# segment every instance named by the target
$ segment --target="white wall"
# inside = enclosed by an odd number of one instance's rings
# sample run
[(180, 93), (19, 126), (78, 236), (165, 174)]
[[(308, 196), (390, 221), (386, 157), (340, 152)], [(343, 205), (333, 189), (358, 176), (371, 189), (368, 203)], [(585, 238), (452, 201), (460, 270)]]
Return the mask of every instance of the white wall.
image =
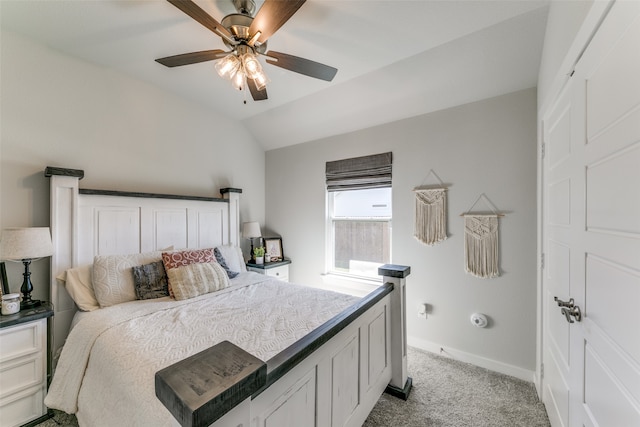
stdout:
[[(285, 255), (291, 258), (291, 279), (296, 282), (321, 286), (324, 265), (325, 199), (324, 170), (326, 161), (389, 151), (393, 151), (393, 263), (411, 265), (412, 273), (408, 280), (408, 332), (410, 344), (433, 350), (443, 347), (449, 355), (530, 380), (535, 369), (536, 297), (536, 89), (529, 89), (499, 97), (322, 140), (266, 152), (266, 218), (269, 228), (282, 236)], [(501, 277), (489, 280), (476, 278), (465, 273), (463, 267), (463, 221), (459, 215), (468, 209), (482, 192), (506, 215), (500, 222)], [(433, 247), (424, 246), (413, 237), (413, 188), (424, 183), (431, 168), (449, 185), (449, 239)], [(475, 328), (468, 319), (474, 311), (489, 315), (491, 326), (485, 329)], [(424, 302), (432, 307), (427, 320), (417, 318), (415, 305)]]
[[(43, 176), (44, 167), (51, 166), (84, 169), (86, 177), (80, 182), (81, 188), (89, 188), (219, 197), (219, 188), (230, 186), (242, 188), (241, 205), (241, 220), (264, 220), (264, 151), (239, 122), (225, 118), (150, 85), (98, 66), (77, 60), (8, 32), (2, 32), (1, 42), (0, 179), (0, 228), (16, 226), (49, 226), (49, 180)], [(47, 299), (49, 270), (47, 260), (32, 263), (35, 298)], [(17, 291), (22, 281), (22, 264), (8, 263), (7, 267), (12, 290)]]

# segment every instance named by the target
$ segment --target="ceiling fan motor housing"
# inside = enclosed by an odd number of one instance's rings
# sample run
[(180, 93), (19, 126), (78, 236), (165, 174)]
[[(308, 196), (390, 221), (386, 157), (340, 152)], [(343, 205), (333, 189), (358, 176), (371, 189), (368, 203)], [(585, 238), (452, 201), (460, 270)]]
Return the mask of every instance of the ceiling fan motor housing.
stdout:
[(251, 16), (255, 12), (255, 8), (256, 6), (254, 1), (252, 0), (232, 0), (232, 2), (237, 12), (241, 14), (249, 15)]
[[(246, 45), (246, 43), (250, 38), (249, 29), (254, 18), (250, 16), (240, 13), (236, 13), (225, 16), (221, 21), (221, 24), (233, 35), (236, 40), (240, 42), (240, 45)], [(258, 46), (257, 44), (252, 47), (257, 53), (265, 53), (267, 48), (267, 41)], [(223, 39), (223, 41), (228, 48), (233, 49), (237, 48)]]

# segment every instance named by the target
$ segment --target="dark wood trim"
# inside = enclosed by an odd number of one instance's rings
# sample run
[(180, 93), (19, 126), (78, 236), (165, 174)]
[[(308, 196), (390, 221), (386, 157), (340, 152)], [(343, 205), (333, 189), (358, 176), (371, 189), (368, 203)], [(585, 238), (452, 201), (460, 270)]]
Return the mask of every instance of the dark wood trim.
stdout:
[(289, 259), (283, 259), (285, 260), (281, 261), (266, 262), (262, 264), (257, 264), (249, 262), (246, 263), (246, 266), (249, 267), (263, 269), (268, 269), (277, 267), (285, 265), (291, 264), (291, 260)]
[(25, 323), (44, 318), (48, 318), (54, 315), (53, 307), (51, 303), (43, 301), (41, 305), (30, 309), (24, 309), (14, 314), (0, 316), (0, 328), (3, 328)]
[(47, 166), (44, 172), (45, 177), (50, 177), (54, 175), (64, 176), (77, 177), (81, 180), (84, 176), (84, 170), (55, 167)]
[(391, 385), (389, 384), (386, 388), (384, 392), (395, 397), (402, 399), (406, 401), (408, 399), (412, 386), (412, 378), (407, 376), (407, 380), (403, 389)]
[(311, 332), (267, 361), (267, 377), (265, 386), (251, 397), (254, 398), (301, 362), (304, 359), (345, 328), (358, 317), (393, 291), (394, 287), (393, 283), (385, 283), (356, 303)]
[(54, 417), (54, 415), (53, 411), (49, 409), (46, 414), (43, 415), (38, 418), (27, 423), (21, 426), (22, 427), (34, 427), (41, 423), (42, 423), (47, 420)]
[(411, 272), (411, 267), (407, 266), (391, 264), (386, 264), (378, 268), (378, 275), (383, 276), (395, 278), (406, 278)]
[(226, 187), (228, 188), (221, 188), (220, 191), (221, 195), (223, 195), (229, 193), (242, 193), (242, 189), (236, 188)]
[(156, 395), (183, 427), (207, 427), (246, 399), (263, 386), (266, 378), (266, 366), (264, 362), (228, 341), (224, 341), (161, 370), (155, 374), (155, 387)]
[(164, 194), (156, 193), (132, 192), (108, 190), (86, 189), (79, 189), (79, 193), (85, 195), (98, 195), (107, 196), (130, 197), (148, 198), (169, 199), (202, 201), (213, 202), (223, 202), (228, 203), (227, 199), (207, 197)]

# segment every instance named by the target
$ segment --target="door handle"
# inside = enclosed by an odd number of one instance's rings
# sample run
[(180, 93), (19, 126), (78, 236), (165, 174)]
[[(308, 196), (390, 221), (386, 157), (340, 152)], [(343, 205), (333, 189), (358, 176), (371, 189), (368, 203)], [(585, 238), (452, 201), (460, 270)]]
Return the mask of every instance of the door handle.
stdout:
[(569, 323), (574, 323), (574, 320), (570, 317), (574, 317), (577, 322), (581, 321), (581, 312), (579, 306), (575, 306), (571, 308), (562, 307), (561, 312)]
[(574, 323), (573, 318), (580, 323), (582, 317), (580, 307), (574, 304), (574, 299), (570, 297), (569, 301), (563, 301), (557, 298), (559, 297), (554, 297), (554, 302), (555, 300), (560, 308), (561, 306), (561, 314), (563, 314), (568, 322), (569, 323)]

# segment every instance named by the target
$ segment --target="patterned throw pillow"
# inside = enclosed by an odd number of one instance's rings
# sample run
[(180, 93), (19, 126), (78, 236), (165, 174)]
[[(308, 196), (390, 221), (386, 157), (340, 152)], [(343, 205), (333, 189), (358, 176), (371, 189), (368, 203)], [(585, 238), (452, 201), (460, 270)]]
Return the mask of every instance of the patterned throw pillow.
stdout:
[(229, 284), (229, 279), (224, 269), (216, 262), (210, 263), (194, 263), (170, 269), (167, 272), (173, 295), (176, 300), (182, 300), (217, 291), (226, 288)]
[(170, 252), (169, 253), (165, 252), (162, 253), (162, 260), (167, 274), (168, 280), (169, 293), (172, 298), (175, 298), (171, 275), (169, 274), (170, 270), (180, 267), (182, 267), (198, 263), (216, 263), (216, 261), (213, 248), (206, 248), (208, 249), (189, 250)]
[(164, 266), (162, 261), (158, 261), (149, 264), (138, 266), (132, 268), (134, 279), (134, 284), (136, 295), (138, 300), (153, 299), (169, 296), (168, 283)]
[(231, 271), (227, 264), (225, 259), (218, 248), (214, 248), (214, 254), (217, 261), (220, 265), (226, 272), (230, 280), (236, 277), (239, 273), (240, 272)]
[(136, 300), (136, 295), (132, 271), (132, 267), (150, 263), (160, 261), (162, 252), (158, 251), (152, 252), (121, 255), (113, 255), (97, 256), (94, 258), (92, 282), (95, 296), (101, 308)]

